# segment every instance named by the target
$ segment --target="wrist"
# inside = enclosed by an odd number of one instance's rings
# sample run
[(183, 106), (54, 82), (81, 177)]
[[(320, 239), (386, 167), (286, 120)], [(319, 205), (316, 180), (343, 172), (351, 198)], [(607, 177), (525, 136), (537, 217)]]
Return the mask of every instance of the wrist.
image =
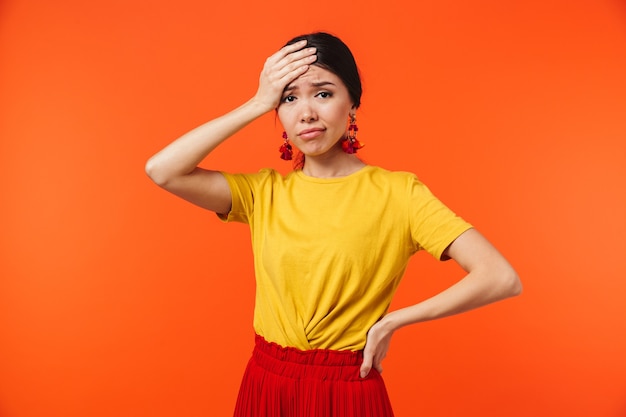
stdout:
[(267, 102), (256, 96), (254, 96), (249, 100), (247, 104), (261, 114), (264, 114), (276, 109), (276, 104)]
[(386, 332), (394, 332), (403, 326), (398, 326), (398, 321), (394, 310), (385, 316), (377, 323), (380, 328)]
[(393, 311), (384, 316), (378, 323), (381, 327), (383, 329), (388, 332), (394, 332), (403, 326), (397, 311)]

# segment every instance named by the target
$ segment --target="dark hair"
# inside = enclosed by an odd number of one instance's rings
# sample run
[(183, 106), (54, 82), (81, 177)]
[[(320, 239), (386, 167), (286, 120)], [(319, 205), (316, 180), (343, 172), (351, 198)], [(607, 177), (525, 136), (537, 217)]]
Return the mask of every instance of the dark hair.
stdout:
[(345, 43), (335, 36), (322, 32), (307, 34), (296, 37), (287, 42), (286, 46), (306, 39), (308, 44), (304, 47), (315, 47), (317, 59), (313, 65), (315, 65), (330, 71), (339, 77), (346, 86), (355, 107), (358, 108), (361, 103), (362, 87), (359, 72), (353, 55)]

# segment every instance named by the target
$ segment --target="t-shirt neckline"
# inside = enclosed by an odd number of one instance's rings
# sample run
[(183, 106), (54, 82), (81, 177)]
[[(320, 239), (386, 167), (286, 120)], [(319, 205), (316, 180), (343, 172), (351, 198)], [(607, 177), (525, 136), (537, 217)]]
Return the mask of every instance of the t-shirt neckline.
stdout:
[(310, 182), (319, 183), (334, 183), (348, 181), (365, 173), (371, 170), (374, 167), (371, 165), (367, 165), (367, 164), (352, 173), (345, 176), (337, 177), (322, 178), (305, 175), (301, 168), (293, 172), (297, 175), (300, 179)]

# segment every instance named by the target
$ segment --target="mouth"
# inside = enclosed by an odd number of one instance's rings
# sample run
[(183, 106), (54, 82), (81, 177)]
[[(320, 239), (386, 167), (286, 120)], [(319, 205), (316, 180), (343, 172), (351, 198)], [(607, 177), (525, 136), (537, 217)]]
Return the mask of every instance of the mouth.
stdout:
[(301, 131), (296, 135), (303, 139), (312, 139), (317, 137), (322, 134), (325, 130), (326, 129), (320, 128), (309, 128), (311, 129), (306, 129), (302, 131)]

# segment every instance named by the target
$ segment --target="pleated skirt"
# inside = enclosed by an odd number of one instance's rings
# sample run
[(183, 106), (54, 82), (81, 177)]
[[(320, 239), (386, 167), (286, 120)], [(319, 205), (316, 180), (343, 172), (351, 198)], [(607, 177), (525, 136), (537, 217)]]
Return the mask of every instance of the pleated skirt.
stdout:
[(235, 408), (234, 417), (394, 417), (382, 376), (373, 368), (366, 378), (360, 378), (359, 371), (363, 359), (362, 352), (323, 350), (314, 350), (304, 351), (289, 347), (285, 348), (266, 341), (261, 336), (256, 335), (253, 353), (245, 371)]

